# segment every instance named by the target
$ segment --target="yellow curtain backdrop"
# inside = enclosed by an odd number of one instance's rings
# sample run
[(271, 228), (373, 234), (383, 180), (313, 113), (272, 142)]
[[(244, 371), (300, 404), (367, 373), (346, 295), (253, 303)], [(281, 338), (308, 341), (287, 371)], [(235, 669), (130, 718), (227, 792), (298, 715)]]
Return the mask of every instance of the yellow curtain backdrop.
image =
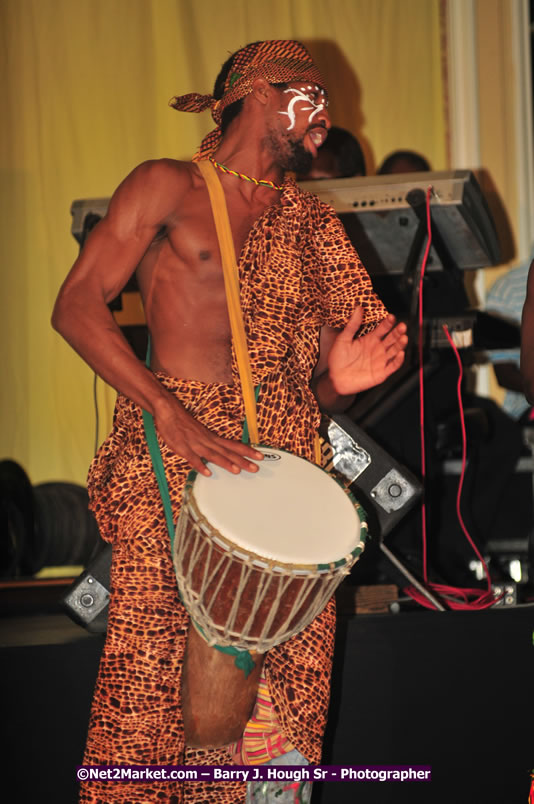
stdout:
[[(95, 426), (92, 373), (50, 327), (50, 315), (58, 289), (77, 254), (77, 245), (70, 232), (70, 206), (74, 199), (107, 197), (136, 163), (158, 157), (188, 158), (211, 125), (210, 116), (180, 114), (167, 107), (170, 96), (191, 91), (210, 92), (217, 72), (229, 53), (250, 41), (268, 38), (299, 38), (307, 43), (330, 84), (333, 122), (351, 130), (364, 144), (370, 174), (389, 151), (405, 146), (426, 154), (435, 169), (446, 169), (446, 130), (443, 98), (439, 0), (138, 0), (0, 0), (2, 120), (0, 138), (3, 305), (1, 318), (2, 360), (0, 456), (19, 462), (34, 483), (55, 479), (83, 483), (94, 448)], [(109, 427), (114, 394), (99, 383), (100, 441)]]

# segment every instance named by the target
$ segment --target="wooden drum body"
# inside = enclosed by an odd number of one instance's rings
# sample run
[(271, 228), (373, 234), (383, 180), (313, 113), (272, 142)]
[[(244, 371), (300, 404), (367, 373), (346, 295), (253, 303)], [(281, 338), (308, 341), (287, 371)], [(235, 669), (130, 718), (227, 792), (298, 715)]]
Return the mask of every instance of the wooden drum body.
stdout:
[[(320, 468), (303, 459), (277, 449), (261, 447), (264, 457), (256, 474), (242, 472), (236, 476), (210, 464), (211, 478), (192, 473), (187, 482), (176, 532), (174, 560), (180, 594), (196, 628), (190, 630), (182, 691), (187, 743), (204, 747), (222, 745), (239, 738), (252, 710), (264, 652), (303, 630), (321, 611), (364, 549), (367, 530), (364, 512), (348, 491)], [(248, 680), (234, 665), (233, 658), (213, 648), (213, 644), (253, 652), (256, 666)], [(240, 716), (235, 708), (240, 700)]]

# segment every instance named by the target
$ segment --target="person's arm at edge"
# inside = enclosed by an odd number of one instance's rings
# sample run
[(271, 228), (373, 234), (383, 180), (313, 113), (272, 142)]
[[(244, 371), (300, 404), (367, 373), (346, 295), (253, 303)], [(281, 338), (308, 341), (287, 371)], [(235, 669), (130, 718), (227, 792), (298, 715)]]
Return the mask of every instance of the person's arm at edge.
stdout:
[(527, 293), (522, 313), (521, 332), (521, 344), (520, 369), (524, 385), (524, 392), (526, 397), (530, 404), (534, 404), (534, 260), (530, 266), (527, 283)]

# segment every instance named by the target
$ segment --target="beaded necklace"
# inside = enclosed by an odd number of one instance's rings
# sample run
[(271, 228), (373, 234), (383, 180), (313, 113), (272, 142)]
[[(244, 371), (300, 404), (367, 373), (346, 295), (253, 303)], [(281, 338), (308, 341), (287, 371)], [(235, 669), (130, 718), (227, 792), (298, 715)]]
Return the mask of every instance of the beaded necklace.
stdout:
[(230, 174), (239, 178), (253, 183), (258, 186), (265, 186), (275, 190), (280, 191), (283, 189), (283, 185), (278, 185), (269, 180), (257, 179), (253, 177), (249, 177), (248, 175), (232, 170), (217, 162), (211, 157), (209, 157), (209, 161), (217, 168), (224, 173)]

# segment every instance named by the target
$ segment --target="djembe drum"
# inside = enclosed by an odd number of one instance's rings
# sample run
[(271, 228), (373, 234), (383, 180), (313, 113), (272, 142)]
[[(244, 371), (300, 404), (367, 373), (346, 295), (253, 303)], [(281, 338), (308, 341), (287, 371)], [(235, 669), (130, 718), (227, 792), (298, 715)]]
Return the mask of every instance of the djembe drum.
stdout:
[[(306, 460), (277, 449), (261, 447), (264, 457), (256, 474), (241, 472), (237, 477), (213, 465), (211, 478), (192, 473), (188, 479), (176, 531), (174, 561), (180, 594), (194, 625), (189, 632), (182, 686), (182, 703), (187, 744), (194, 746), (217, 747), (239, 739), (254, 707), (257, 685), (265, 652), (303, 630), (323, 609), (364, 548), (367, 532), (364, 510), (329, 474)], [(234, 658), (215, 649), (214, 645), (250, 652), (256, 665), (248, 677), (234, 665)]]

